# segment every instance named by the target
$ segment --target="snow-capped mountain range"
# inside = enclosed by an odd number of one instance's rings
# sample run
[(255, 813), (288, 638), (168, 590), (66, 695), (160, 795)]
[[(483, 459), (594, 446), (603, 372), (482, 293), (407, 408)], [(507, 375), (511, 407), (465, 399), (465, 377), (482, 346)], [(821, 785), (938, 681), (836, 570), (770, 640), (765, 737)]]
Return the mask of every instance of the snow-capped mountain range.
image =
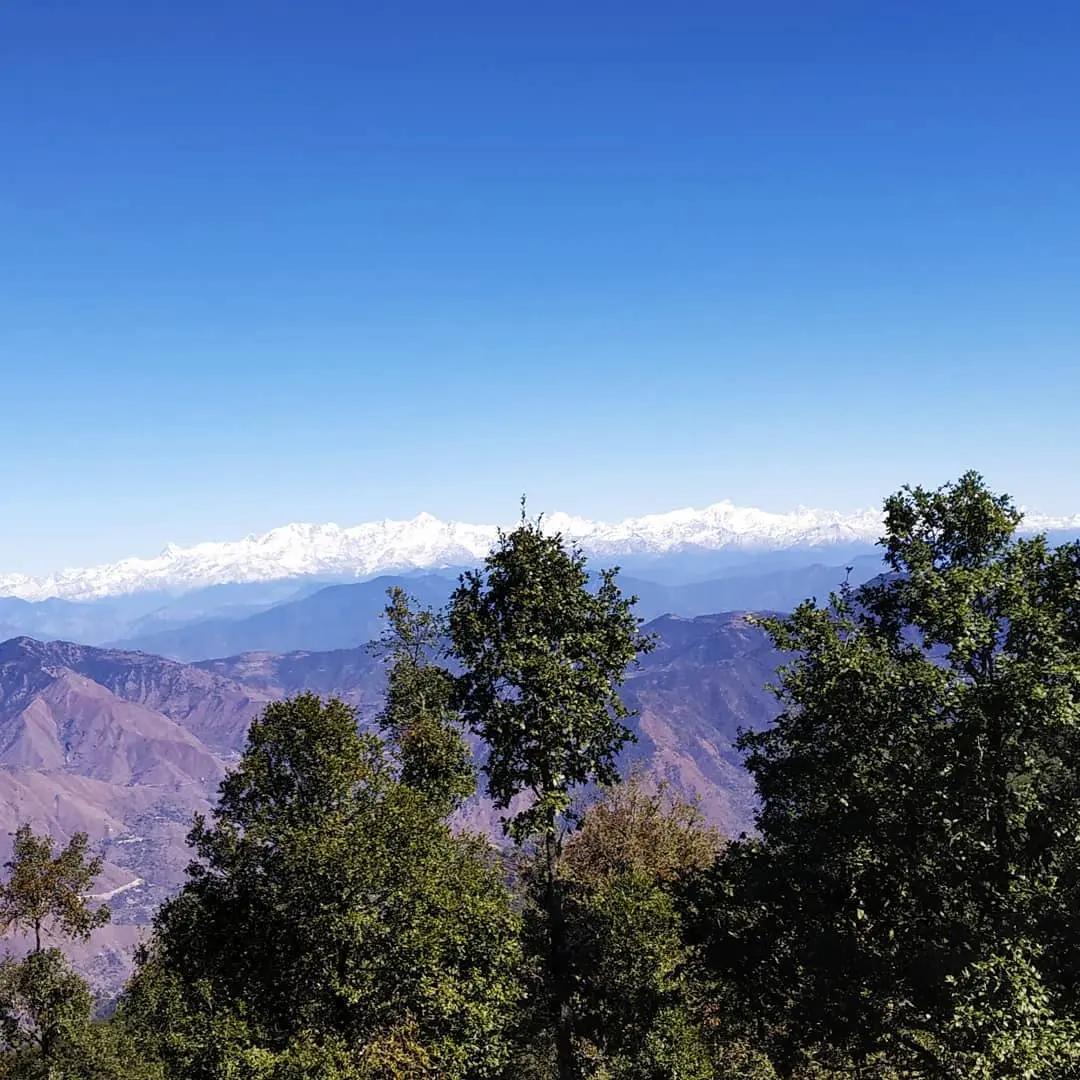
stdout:
[[(440, 520), (425, 512), (410, 520), (373, 522), (346, 528), (333, 524), (292, 524), (233, 542), (208, 542), (185, 548), (170, 544), (156, 558), (130, 558), (97, 567), (63, 570), (45, 577), (0, 573), (0, 595), (34, 601), (52, 598), (87, 600), (159, 590), (177, 594), (214, 585), (272, 581), (309, 576), (338, 579), (363, 578), (382, 573), (472, 565), (483, 557), (497, 538), (498, 527)], [(881, 532), (882, 512), (869, 509), (850, 513), (800, 508), (788, 513), (767, 512), (722, 501), (701, 510), (690, 508), (607, 523), (558, 513), (544, 516), (545, 529), (577, 539), (588, 554), (609, 557), (662, 555), (688, 551), (765, 551), (875, 542)], [(1080, 514), (1062, 519), (1030, 514), (1024, 519), (1026, 531), (1080, 529)]]

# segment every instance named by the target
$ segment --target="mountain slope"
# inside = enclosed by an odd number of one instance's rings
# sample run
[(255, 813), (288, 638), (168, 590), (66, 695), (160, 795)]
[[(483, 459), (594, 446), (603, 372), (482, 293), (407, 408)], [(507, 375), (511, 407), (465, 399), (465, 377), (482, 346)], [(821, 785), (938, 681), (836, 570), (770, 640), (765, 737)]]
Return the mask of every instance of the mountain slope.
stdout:
[[(219, 753), (233, 754), (242, 746), (248, 720), (269, 700), (265, 694), (206, 671), (156, 656), (138, 652), (96, 648), (65, 642), (43, 643), (26, 637), (0, 644), (0, 709), (14, 678), (30, 679), (28, 672), (66, 670), (84, 676), (105, 688), (122, 701), (136, 703), (164, 715)], [(10, 667), (5, 663), (15, 657)]]
[(96, 936), (93, 948), (74, 950), (86, 970), (101, 986), (114, 987), (128, 969), (131, 950), (154, 908), (181, 883), (188, 856), (185, 838), (195, 814), (209, 812), (218, 785), (252, 716), (265, 704), (266, 696), (213, 674), (149, 656), (20, 638), (0, 643), (0, 857), (7, 858), (11, 834), (23, 821), (65, 843), (76, 830), (86, 831), (106, 861), (97, 891), (112, 895), (115, 923)]
[[(250, 652), (322, 651), (360, 647), (379, 635), (382, 627), (380, 616), (386, 602), (386, 588), (399, 584), (425, 605), (442, 606), (449, 597), (456, 580), (439, 575), (419, 575), (410, 577), (382, 577), (356, 584), (331, 586), (293, 602), (281, 604), (246, 618), (208, 620), (117, 643), (117, 648), (134, 648), (189, 662)], [(844, 566), (816, 565), (759, 574), (745, 573), (691, 584), (668, 586), (640, 579), (620, 577), (622, 590), (639, 598), (637, 610), (646, 620), (666, 614), (694, 617), (716, 611), (774, 609), (787, 611), (811, 595), (823, 598), (840, 585), (847, 572)], [(882, 569), (877, 555), (868, 556), (853, 561), (850, 578), (853, 585), (868, 580)]]
[(403, 587), (423, 605), (441, 606), (448, 599), (456, 580), (432, 574), (411, 577), (384, 576), (356, 584), (329, 586), (301, 599), (283, 603), (241, 619), (216, 619), (190, 623), (173, 630), (155, 633), (116, 643), (116, 647), (137, 649), (188, 661), (260, 651), (280, 653), (301, 650), (319, 651), (362, 646), (380, 634), (383, 625), (380, 616), (387, 602), (386, 590), (393, 586)]
[(204, 785), (218, 781), (222, 774), (220, 761), (195, 737), (165, 716), (138, 704), (124, 701), (93, 680), (63, 668), (46, 685), (39, 688), (30, 702), (16, 712), (1, 713), (0, 761), (10, 765), (47, 771), (70, 771), (109, 783), (180, 784), (194, 781)]

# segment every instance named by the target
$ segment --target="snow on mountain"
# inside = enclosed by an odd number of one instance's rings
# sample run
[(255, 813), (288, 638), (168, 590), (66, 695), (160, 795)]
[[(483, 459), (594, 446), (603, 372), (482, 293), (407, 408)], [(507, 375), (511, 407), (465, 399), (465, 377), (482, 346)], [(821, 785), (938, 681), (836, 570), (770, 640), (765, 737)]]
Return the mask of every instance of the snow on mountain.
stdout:
[[(155, 558), (130, 558), (97, 567), (63, 570), (43, 578), (0, 573), (0, 595), (36, 601), (52, 597), (85, 600), (157, 590), (179, 593), (212, 585), (271, 581), (304, 576), (361, 578), (381, 573), (467, 565), (483, 557), (497, 537), (497, 526), (442, 521), (425, 512), (410, 520), (372, 522), (345, 529), (334, 524), (292, 524), (233, 542), (205, 542), (186, 549), (170, 544)], [(762, 551), (876, 541), (881, 531), (882, 513), (867, 509), (850, 514), (801, 507), (789, 513), (772, 513), (723, 501), (701, 510), (689, 508), (606, 524), (560, 513), (544, 516), (545, 528), (579, 540), (587, 553), (602, 556), (665, 554), (688, 550), (746, 549)], [(1080, 529), (1080, 515), (1061, 519), (1030, 514), (1025, 520), (1027, 530)]]

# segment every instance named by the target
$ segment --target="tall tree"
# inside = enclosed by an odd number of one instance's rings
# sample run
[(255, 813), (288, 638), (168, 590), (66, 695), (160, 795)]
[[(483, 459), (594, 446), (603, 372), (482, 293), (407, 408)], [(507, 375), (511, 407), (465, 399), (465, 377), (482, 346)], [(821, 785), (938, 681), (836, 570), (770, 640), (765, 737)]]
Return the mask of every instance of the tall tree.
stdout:
[(376, 1062), (390, 1056), (401, 1065), (400, 1075), (482, 1078), (493, 1074), (506, 1056), (504, 1029), (516, 999), (518, 980), (517, 920), (490, 845), (479, 838), (451, 833), (437, 801), (400, 780), (396, 757), (378, 736), (358, 732), (356, 713), (343, 703), (306, 695), (269, 705), (251, 727), (241, 763), (224, 781), (214, 819), (198, 821), (190, 836), (197, 855), (182, 891), (158, 912), (153, 936), (121, 1011), (152, 1037), (172, 1077), (227, 1077), (242, 1066), (297, 1076), (333, 1068), (333, 1075), (377, 1076)]
[(14, 931), (32, 935), (34, 948), (21, 960), (9, 955), (0, 960), (0, 1077), (58, 1080), (114, 1080), (154, 1076), (153, 1065), (142, 1060), (119, 1025), (93, 1021), (93, 997), (85, 980), (71, 969), (61, 949), (43, 946), (43, 936), (86, 941), (93, 930), (107, 923), (110, 913), (106, 907), (92, 908), (87, 895), (101, 869), (101, 858), (89, 858), (87, 835), (79, 832), (56, 856), (52, 837), (35, 835), (28, 824), (16, 831), (8, 878), (0, 887), (0, 924), (5, 932)]
[(453, 655), (459, 663), (456, 702), (464, 720), (486, 743), (488, 755), (484, 768), (488, 791), (498, 809), (511, 810), (503, 825), (516, 844), (536, 843), (541, 854), (543, 908), (546, 918), (546, 974), (560, 1080), (569, 1080), (577, 1074), (572, 1039), (571, 992), (568, 949), (559, 870), (561, 831), (568, 820), (574, 791), (586, 784), (615, 782), (617, 754), (633, 736), (626, 723), (631, 714), (617, 693), (629, 664), (652, 646), (633, 610), (634, 598), (623, 596), (616, 583), (617, 569), (603, 570), (593, 589), (582, 551), (526, 518), (523, 504), (521, 524), (510, 533), (502, 533), (481, 569), (464, 574), (449, 604), (449, 626)]
[(789, 618), (764, 622), (778, 649), (794, 657), (780, 677), (781, 714), (773, 728), (741, 739), (761, 799), (757, 838), (730, 845), (712, 876), (691, 895), (706, 963), (733, 994), (784, 1071), (813, 1060), (861, 1077), (890, 1067), (918, 1077), (1045, 1077), (1074, 1059), (1076, 1006), (1075, 883), (1080, 827), (1080, 544), (1052, 548), (1043, 537), (1017, 538), (1020, 513), (972, 473), (937, 491), (907, 488), (886, 501), (883, 547), (890, 574), (857, 590), (841, 589), (824, 608), (805, 603)]
[(33, 934), (35, 952), (42, 952), (42, 936), (54, 933), (85, 940), (93, 930), (108, 922), (110, 914), (108, 907), (91, 908), (86, 894), (101, 871), (101, 857), (88, 858), (88, 838), (85, 832), (75, 833), (64, 849), (54, 856), (54, 840), (50, 835), (36, 836), (28, 824), (23, 824), (15, 832), (12, 857), (5, 865), (9, 872), (8, 880), (0, 886), (0, 933), (6, 934), (11, 930)]

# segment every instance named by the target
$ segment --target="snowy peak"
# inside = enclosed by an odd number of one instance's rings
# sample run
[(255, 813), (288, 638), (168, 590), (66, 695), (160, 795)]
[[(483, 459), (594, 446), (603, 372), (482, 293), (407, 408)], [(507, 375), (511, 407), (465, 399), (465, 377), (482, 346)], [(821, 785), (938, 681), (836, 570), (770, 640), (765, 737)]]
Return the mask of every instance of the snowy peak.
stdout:
[[(213, 585), (273, 581), (296, 577), (362, 578), (381, 573), (468, 565), (482, 558), (497, 538), (498, 527), (442, 520), (423, 512), (409, 521), (382, 520), (346, 528), (333, 524), (294, 523), (232, 542), (205, 542), (186, 548), (169, 543), (155, 559), (129, 558), (116, 563), (89, 568), (64, 570), (40, 579), (20, 574), (0, 574), (0, 595), (36, 601), (52, 597), (85, 600), (157, 590), (179, 593)], [(787, 513), (768, 512), (723, 501), (700, 510), (688, 508), (605, 523), (559, 513), (544, 515), (544, 528), (577, 540), (588, 554), (607, 557), (658, 555), (690, 550), (711, 551), (734, 549), (763, 551), (875, 542), (882, 531), (882, 513), (872, 509), (849, 514), (801, 507)], [(1029, 532), (1080, 528), (1080, 515), (1062, 519), (1028, 514), (1024, 525)]]

